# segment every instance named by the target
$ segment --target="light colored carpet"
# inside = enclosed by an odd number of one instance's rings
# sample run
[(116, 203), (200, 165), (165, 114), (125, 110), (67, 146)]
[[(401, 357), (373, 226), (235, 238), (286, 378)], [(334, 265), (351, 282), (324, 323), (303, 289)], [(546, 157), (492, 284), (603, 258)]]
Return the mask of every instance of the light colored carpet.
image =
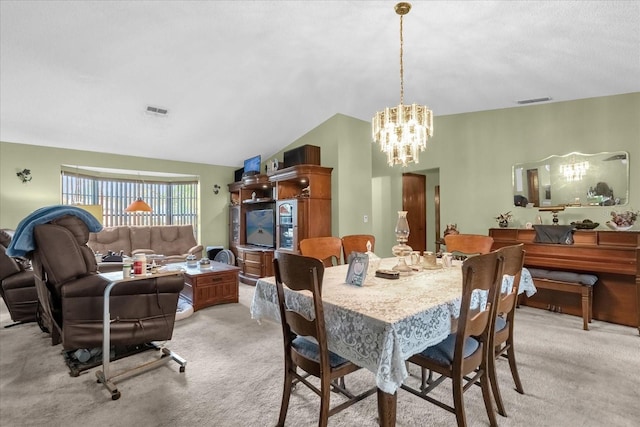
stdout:
[[(188, 360), (186, 373), (179, 373), (177, 364), (172, 363), (117, 384), (123, 396), (114, 402), (105, 388), (96, 382), (94, 369), (75, 377), (69, 375), (59, 346), (51, 347), (49, 338), (33, 323), (0, 330), (0, 426), (197, 426), (272, 426), (277, 422), (282, 388), (282, 350), (280, 325), (269, 322), (259, 324), (250, 318), (249, 309), (254, 287), (240, 284), (240, 303), (206, 308), (177, 323), (169, 347)], [(519, 368), (526, 395), (520, 395), (514, 389), (506, 361), (499, 361), (499, 379), (509, 418), (497, 417), (500, 426), (637, 426), (640, 419), (640, 338), (635, 328), (594, 321), (590, 331), (582, 331), (582, 318), (523, 307), (517, 311), (517, 351)], [(398, 427), (456, 425), (454, 415), (400, 390), (398, 398)], [(318, 398), (301, 385), (292, 396), (287, 422), (291, 426), (317, 426)], [(377, 407), (375, 395), (332, 417), (329, 426), (377, 426)], [(465, 393), (466, 410), (470, 426), (488, 426), (479, 386)], [(374, 385), (373, 373), (362, 370), (347, 378), (348, 387), (363, 389)], [(116, 362), (112, 366), (117, 369), (155, 357), (156, 352), (150, 351)], [(0, 303), (0, 326), (11, 323), (6, 307)], [(450, 387), (441, 385), (440, 395), (450, 396)]]

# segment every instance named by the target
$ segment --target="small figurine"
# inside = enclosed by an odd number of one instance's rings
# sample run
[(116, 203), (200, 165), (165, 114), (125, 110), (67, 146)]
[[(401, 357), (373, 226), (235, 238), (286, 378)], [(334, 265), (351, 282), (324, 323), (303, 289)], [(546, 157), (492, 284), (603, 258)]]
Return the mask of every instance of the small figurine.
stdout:
[(457, 229), (457, 224), (447, 224), (444, 232), (444, 236), (446, 236), (450, 234), (455, 235), (459, 234), (459, 232)]

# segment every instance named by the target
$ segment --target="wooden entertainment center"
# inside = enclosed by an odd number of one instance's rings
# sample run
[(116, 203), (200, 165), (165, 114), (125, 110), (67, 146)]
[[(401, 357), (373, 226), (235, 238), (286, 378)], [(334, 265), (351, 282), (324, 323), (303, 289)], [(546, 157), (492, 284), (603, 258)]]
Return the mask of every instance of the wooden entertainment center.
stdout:
[[(331, 236), (331, 177), (332, 169), (312, 164), (301, 164), (274, 171), (267, 174), (247, 176), (240, 181), (228, 184), (230, 195), (229, 222), (229, 247), (236, 257), (237, 264), (240, 269), (239, 278), (243, 283), (254, 285), (260, 277), (265, 277), (274, 275), (272, 264), (275, 251), (299, 252), (299, 242), (305, 238), (327, 236)], [(247, 244), (247, 211), (274, 209), (274, 240), (272, 248)]]
[[(640, 232), (634, 231), (575, 230), (573, 235), (574, 245), (535, 243), (535, 229), (491, 228), (488, 234), (494, 238), (493, 249), (524, 242), (525, 256), (525, 267), (588, 273), (598, 276), (599, 280), (593, 287), (593, 318), (609, 322), (636, 327), (640, 334)], [(553, 292), (543, 289), (526, 301), (527, 305), (545, 308), (549, 305), (563, 307), (561, 311), (580, 316), (581, 312), (580, 304), (572, 295), (559, 292)]]

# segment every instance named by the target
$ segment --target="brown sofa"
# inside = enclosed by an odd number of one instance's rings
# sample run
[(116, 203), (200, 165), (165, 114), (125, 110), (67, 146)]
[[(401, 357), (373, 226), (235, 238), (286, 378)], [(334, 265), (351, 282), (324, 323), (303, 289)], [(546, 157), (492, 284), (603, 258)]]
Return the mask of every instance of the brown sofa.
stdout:
[(87, 245), (96, 253), (106, 254), (109, 250), (118, 253), (122, 250), (125, 255), (131, 256), (139, 252), (160, 254), (169, 257), (173, 261), (184, 261), (188, 255), (195, 255), (197, 259), (202, 258), (203, 246), (196, 242), (192, 225), (171, 225), (167, 226), (128, 226), (106, 227), (96, 233), (90, 233)]
[(18, 257), (12, 257), (6, 254), (6, 250), (12, 240), (13, 232), (12, 230), (1, 229), (0, 232), (0, 295), (3, 299), (9, 311), (11, 318), (14, 322), (21, 323), (32, 322), (36, 320), (36, 315), (38, 304), (38, 298), (35, 283), (34, 273), (31, 267), (29, 260)]

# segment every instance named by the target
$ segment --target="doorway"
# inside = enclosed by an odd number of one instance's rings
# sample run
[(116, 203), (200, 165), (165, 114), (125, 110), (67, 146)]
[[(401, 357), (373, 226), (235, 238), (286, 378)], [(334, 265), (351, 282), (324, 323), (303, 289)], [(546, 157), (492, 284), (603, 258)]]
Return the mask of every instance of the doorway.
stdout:
[[(435, 168), (413, 172), (402, 175), (402, 209), (409, 212), (407, 217), (411, 231), (408, 243), (414, 250), (438, 252), (440, 250), (441, 238), (440, 191), (440, 173), (439, 168)], [(393, 215), (394, 221), (398, 216)]]
[(534, 207), (540, 207), (539, 190), (539, 186), (538, 169), (528, 169), (527, 172), (528, 201), (528, 202), (533, 204)]
[(402, 210), (407, 211), (407, 218), (409, 225), (410, 232), (407, 244), (415, 251), (420, 251), (420, 253), (426, 250), (426, 175), (410, 173), (402, 173), (402, 187), (403, 191), (402, 204)]

